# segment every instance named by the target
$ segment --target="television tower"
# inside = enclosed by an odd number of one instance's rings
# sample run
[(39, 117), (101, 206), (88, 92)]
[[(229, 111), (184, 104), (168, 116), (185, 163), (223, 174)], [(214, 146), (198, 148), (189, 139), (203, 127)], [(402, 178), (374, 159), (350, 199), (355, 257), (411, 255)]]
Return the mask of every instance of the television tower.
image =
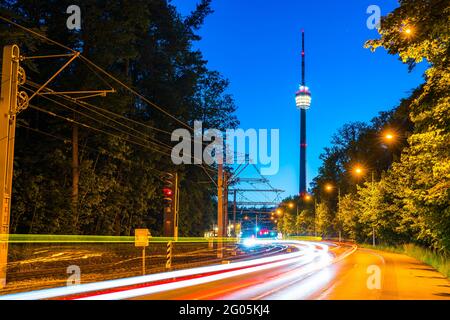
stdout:
[(307, 145), (306, 134), (306, 110), (310, 108), (311, 102), (311, 93), (309, 89), (306, 85), (305, 72), (305, 35), (303, 30), (302, 33), (302, 81), (298, 91), (297, 91), (295, 96), (297, 109), (300, 109), (300, 170), (299, 193), (302, 198), (307, 193), (306, 180), (306, 149)]

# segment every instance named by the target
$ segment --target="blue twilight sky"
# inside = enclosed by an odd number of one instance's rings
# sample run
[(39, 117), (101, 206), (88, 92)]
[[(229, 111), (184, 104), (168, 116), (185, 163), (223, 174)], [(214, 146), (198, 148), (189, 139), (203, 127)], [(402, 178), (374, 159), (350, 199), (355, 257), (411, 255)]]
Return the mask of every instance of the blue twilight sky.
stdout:
[[(365, 24), (369, 16), (366, 12), (369, 5), (377, 4), (384, 16), (398, 5), (396, 0), (350, 0), (346, 1), (324, 0), (305, 1), (301, 0), (213, 0), (212, 5), (215, 12), (208, 17), (199, 33), (203, 38), (195, 45), (202, 51), (210, 69), (218, 70), (232, 82), (229, 91), (235, 97), (241, 128), (280, 128), (280, 169), (278, 174), (269, 178), (274, 187), (286, 190), (285, 196), (296, 194), (298, 190), (299, 168), (299, 113), (295, 106), (294, 96), (301, 79), (301, 30), (305, 29), (307, 69), (306, 81), (312, 92), (313, 103), (307, 114), (307, 135), (308, 139), (307, 168), (308, 183), (316, 176), (320, 163), (319, 156), (330, 142), (331, 136), (344, 124), (351, 121), (368, 121), (380, 111), (392, 108), (414, 88), (420, 84), (425, 66), (420, 64), (412, 73), (408, 73), (407, 66), (402, 64), (397, 57), (388, 55), (383, 48), (374, 53), (362, 47), (366, 40), (379, 37), (377, 31), (368, 29)], [(172, 0), (182, 15), (186, 15), (195, 8), (196, 0)]]

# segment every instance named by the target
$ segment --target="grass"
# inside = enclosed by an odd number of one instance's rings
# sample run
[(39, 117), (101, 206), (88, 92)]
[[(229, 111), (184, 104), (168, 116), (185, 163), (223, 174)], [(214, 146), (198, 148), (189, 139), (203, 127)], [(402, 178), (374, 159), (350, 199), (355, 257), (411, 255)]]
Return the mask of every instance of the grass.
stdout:
[(450, 259), (431, 250), (412, 244), (406, 244), (397, 246), (377, 245), (374, 247), (371, 245), (364, 244), (360, 247), (385, 251), (402, 254), (405, 254), (433, 267), (438, 271), (445, 276), (450, 279)]

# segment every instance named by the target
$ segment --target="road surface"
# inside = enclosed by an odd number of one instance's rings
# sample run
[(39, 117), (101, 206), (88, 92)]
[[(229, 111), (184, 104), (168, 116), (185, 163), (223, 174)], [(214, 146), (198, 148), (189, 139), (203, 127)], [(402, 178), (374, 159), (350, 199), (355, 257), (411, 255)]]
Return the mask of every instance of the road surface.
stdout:
[[(314, 300), (357, 300), (362, 299), (366, 300), (429, 299), (450, 299), (450, 281), (432, 268), (410, 257), (403, 255), (358, 248), (346, 257), (324, 268), (299, 276), (298, 271), (303, 268), (294, 264), (255, 273), (250, 277), (246, 275), (229, 279), (188, 288), (152, 295), (137, 297), (133, 299), (214, 299), (227, 300), (231, 299), (244, 300), (258, 300), (263, 299), (274, 300), (297, 300), (301, 299)], [(369, 276), (374, 273), (368, 273), (369, 266), (378, 266), (381, 273), (380, 289), (375, 288), (369, 289), (367, 283)]]
[(116, 299), (211, 300), (215, 299), (229, 300), (328, 299), (362, 299), (366, 300), (379, 299), (450, 299), (450, 281), (430, 267), (404, 255), (383, 252), (360, 248), (350, 244), (339, 245), (331, 243), (311, 243), (298, 241), (291, 244), (294, 249), (290, 253), (227, 264), (176, 271), (169, 273), (124, 279), (60, 289), (53, 289), (0, 297), (10, 299)]

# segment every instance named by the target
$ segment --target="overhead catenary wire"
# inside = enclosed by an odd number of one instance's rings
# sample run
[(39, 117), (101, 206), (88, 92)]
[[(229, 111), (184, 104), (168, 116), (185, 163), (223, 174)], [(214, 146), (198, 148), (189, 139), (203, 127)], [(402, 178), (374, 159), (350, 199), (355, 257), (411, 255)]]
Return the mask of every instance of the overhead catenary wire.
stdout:
[[(42, 96), (42, 98), (46, 99), (55, 103), (74, 112), (78, 113), (92, 119), (92, 120), (103, 123), (103, 122), (88, 115), (72, 108), (46, 96)], [(144, 135), (148, 138), (156, 141), (158, 142), (151, 142), (157, 145), (157, 143), (160, 143), (164, 145), (166, 147), (164, 147), (167, 151), (171, 151), (172, 147), (157, 140), (147, 135), (140, 132), (139, 133)], [(111, 126), (112, 128), (122, 132), (122, 133), (126, 134), (143, 141), (148, 142), (150, 141), (148, 141), (130, 134), (129, 133)], [(206, 170), (210, 170), (210, 171), (215, 173), (215, 170), (209, 168), (204, 166), (205, 165), (200, 164), (199, 166), (206, 172)], [(211, 177), (208, 173), (208, 176), (214, 184), (216, 184), (215, 180), (211, 178)], [(106, 117), (109, 119), (114, 120), (109, 117), (105, 116), (100, 113), (96, 112), (97, 113), (102, 116)], [(137, 131), (130, 127), (125, 125), (128, 128), (135, 131)], [(195, 160), (199, 160), (194, 155), (193, 159)], [(123, 125), (122, 123), (115, 121), (117, 123), (121, 125)], [(104, 110), (106, 109), (99, 108), (99, 109)], [(39, 86), (37, 83), (35, 86)], [(194, 164), (197, 165), (199, 164)]]
[[(167, 152), (153, 148), (152, 147), (120, 136), (101, 129), (99, 129), (81, 122), (65, 116), (59, 115), (55, 113), (30, 104), (30, 108), (31, 108), (49, 115), (81, 126), (91, 130), (105, 134), (126, 142), (157, 152), (163, 155), (171, 157), (171, 154)], [(201, 165), (193, 164), (202, 168), (204, 171), (209, 170), (215, 173), (215, 171), (200, 164)], [(208, 176), (214, 184), (215, 182), (209, 174)]]
[[(80, 106), (84, 108), (88, 108), (89, 110), (94, 109), (98, 112), (104, 112), (113, 117), (116, 117), (130, 122), (134, 124), (142, 126), (151, 130), (153, 130), (170, 135), (172, 134), (171, 132), (151, 126), (147, 124), (137, 121), (106, 109), (87, 102), (78, 100), (66, 95), (57, 95), (67, 101), (71, 102)], [(40, 86), (40, 85), (28, 80), (27, 79), (27, 83), (36, 88)], [(53, 92), (53, 90), (47, 88), (48, 92)], [(105, 117), (107, 116), (102, 115)], [(124, 125), (123, 123), (120, 124)]]
[[(20, 123), (17, 123), (17, 126), (51, 138), (62, 141), (65, 143), (71, 143), (71, 139), (58, 136), (39, 129), (33, 128), (24, 124)], [(119, 160), (122, 160), (122, 158), (118, 157), (110, 152), (103, 150), (96, 149), (89, 146), (84, 146), (86, 149), (96, 153), (101, 154), (107, 155), (112, 158)], [(146, 168), (154, 171), (159, 173), (163, 175), (167, 173), (152, 167), (146, 166)], [(159, 176), (158, 178), (162, 181), (164, 181)]]
[[(45, 96), (41, 97), (56, 104), (57, 105), (67, 109), (75, 113), (77, 113), (85, 117), (102, 124), (129, 136), (142, 141), (151, 143), (165, 149), (170, 150), (171, 150), (171, 146), (168, 145), (158, 141), (147, 135), (145, 135), (145, 138), (139, 137), (135, 135), (129, 133), (122, 129), (109, 124), (104, 123), (102, 120), (98, 119), (78, 110), (74, 108), (68, 106), (58, 101)], [(132, 128), (130, 127), (126, 127), (133, 130), (134, 131), (136, 131)], [(25, 87), (25, 89), (30, 90), (32, 89), (30, 89)], [(137, 131), (139, 134), (143, 134), (141, 133)]]
[(103, 133), (105, 134), (130, 143), (133, 144), (152, 150), (167, 156), (171, 155), (165, 152), (157, 149), (156, 149), (144, 144), (136, 142), (137, 141), (130, 140), (120, 136), (101, 129), (96, 128), (68, 117), (62, 116), (50, 111), (41, 108), (31, 104), (30, 103), (29, 107), (36, 110), (47, 114), (54, 117), (62, 119), (71, 123), (73, 123), (92, 130)]

